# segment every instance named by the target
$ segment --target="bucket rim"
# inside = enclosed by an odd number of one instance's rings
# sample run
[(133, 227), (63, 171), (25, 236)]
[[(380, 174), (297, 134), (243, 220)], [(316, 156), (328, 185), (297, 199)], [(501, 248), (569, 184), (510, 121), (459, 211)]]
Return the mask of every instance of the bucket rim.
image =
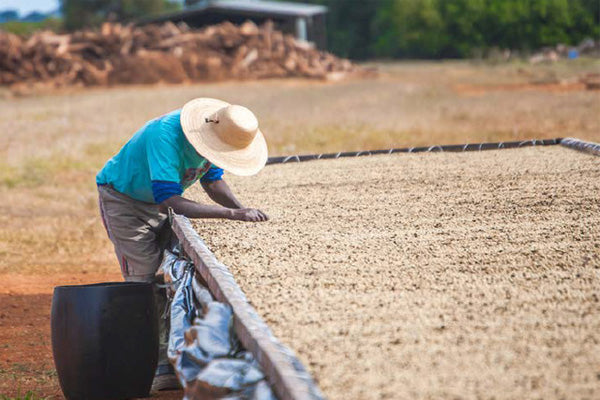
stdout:
[(152, 282), (134, 282), (123, 281), (119, 282), (102, 282), (86, 284), (72, 285), (64, 285), (56, 286), (53, 290), (66, 289), (83, 289), (102, 288), (106, 289), (111, 288), (139, 287), (152, 286)]

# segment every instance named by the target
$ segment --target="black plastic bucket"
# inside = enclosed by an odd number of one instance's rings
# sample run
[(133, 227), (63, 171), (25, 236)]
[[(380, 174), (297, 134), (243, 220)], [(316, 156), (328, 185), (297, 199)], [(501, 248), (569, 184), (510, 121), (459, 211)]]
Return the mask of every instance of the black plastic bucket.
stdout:
[(71, 286), (60, 286), (55, 288), (52, 302), (51, 325), (53, 355), (60, 384), (66, 399), (121, 399), (148, 396), (157, 364), (158, 354), (158, 330), (153, 285), (149, 283), (125, 282), (112, 282), (89, 285)]

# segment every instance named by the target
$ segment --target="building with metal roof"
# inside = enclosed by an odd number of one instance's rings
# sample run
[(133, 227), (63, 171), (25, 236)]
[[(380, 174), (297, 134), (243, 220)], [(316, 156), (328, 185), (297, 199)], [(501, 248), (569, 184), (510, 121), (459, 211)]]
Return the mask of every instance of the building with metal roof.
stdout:
[(327, 11), (327, 7), (319, 5), (299, 3), (253, 0), (205, 0), (203, 1), (187, 1), (183, 10), (177, 12), (146, 18), (139, 21), (141, 23), (156, 23), (169, 21), (176, 22), (184, 22), (192, 27), (200, 27), (229, 21), (235, 24), (240, 24), (247, 20), (251, 20), (257, 24), (261, 24), (271, 19), (277, 29), (293, 35), (299, 39), (315, 43), (317, 47), (323, 49), (326, 45), (325, 15)]

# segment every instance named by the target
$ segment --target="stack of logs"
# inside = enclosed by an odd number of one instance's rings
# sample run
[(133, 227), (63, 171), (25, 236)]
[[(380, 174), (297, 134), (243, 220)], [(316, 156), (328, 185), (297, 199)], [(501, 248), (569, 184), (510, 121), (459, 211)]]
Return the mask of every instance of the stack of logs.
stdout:
[(259, 27), (248, 21), (238, 27), (228, 22), (194, 31), (184, 24), (167, 23), (160, 25), (134, 26), (105, 23), (99, 31), (86, 30), (61, 35), (46, 31), (38, 32), (26, 39), (0, 30), (0, 85), (10, 85), (41, 82), (54, 86), (81, 85), (139, 84), (160, 82), (177, 83), (182, 82), (233, 79), (254, 79), (288, 77), (305, 77), (321, 79), (338, 79), (347, 75), (367, 73), (347, 60), (338, 58), (328, 53), (316, 50), (312, 45), (273, 29), (273, 24), (268, 22)]

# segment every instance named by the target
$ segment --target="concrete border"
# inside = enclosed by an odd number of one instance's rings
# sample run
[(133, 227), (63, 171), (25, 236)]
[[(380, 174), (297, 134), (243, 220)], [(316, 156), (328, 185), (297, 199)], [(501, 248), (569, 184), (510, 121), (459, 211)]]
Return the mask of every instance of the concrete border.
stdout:
[(561, 145), (572, 149), (590, 154), (597, 156), (600, 156), (600, 143), (589, 142), (585, 141), (575, 138), (565, 138), (560, 141)]
[(197, 271), (207, 284), (209, 289), (218, 301), (226, 303), (232, 307), (234, 318), (234, 329), (244, 347), (251, 352), (260, 364), (267, 379), (280, 400), (322, 400), (324, 397), (310, 375), (292, 350), (282, 344), (273, 334), (269, 328), (249, 303), (245, 295), (236, 282), (228, 267), (218, 261), (195, 230), (188, 218), (178, 215), (174, 215), (172, 225), (173, 231), (179, 239), (185, 253), (193, 262)]

